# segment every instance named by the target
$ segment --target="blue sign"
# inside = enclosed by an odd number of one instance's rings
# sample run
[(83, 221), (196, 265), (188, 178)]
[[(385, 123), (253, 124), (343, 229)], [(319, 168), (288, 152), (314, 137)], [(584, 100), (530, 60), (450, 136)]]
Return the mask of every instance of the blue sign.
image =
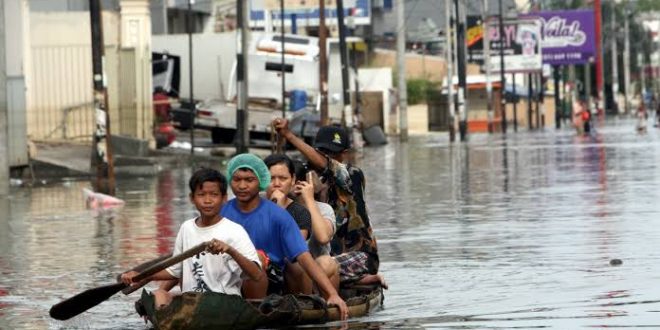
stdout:
[[(317, 9), (305, 9), (287, 10), (285, 7), (284, 16), (285, 26), (291, 26), (294, 19), (295, 19), (294, 25), (301, 26), (318, 26), (319, 22), (319, 14), (321, 12)], [(371, 24), (371, 0), (355, 0), (355, 7), (344, 7), (345, 23), (352, 19), (355, 25), (367, 25)], [(250, 26), (263, 26), (265, 22), (266, 10), (252, 10), (252, 0), (251, 0), (250, 21)], [(337, 12), (335, 7), (325, 7), (325, 15), (326, 25), (337, 25)], [(277, 27), (282, 17), (280, 10), (270, 10), (271, 19)]]

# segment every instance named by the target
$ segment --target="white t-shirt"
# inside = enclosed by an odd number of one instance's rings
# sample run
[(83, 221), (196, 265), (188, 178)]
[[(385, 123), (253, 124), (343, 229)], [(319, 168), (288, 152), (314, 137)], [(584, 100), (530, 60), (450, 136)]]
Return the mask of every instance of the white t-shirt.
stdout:
[[(166, 269), (173, 276), (182, 279), (181, 292), (201, 292), (210, 291), (228, 294), (240, 295), (243, 276), (242, 269), (230, 255), (225, 253), (215, 255), (208, 252), (203, 252)], [(199, 244), (215, 238), (224, 242), (232, 247), (248, 259), (260, 265), (259, 259), (256, 250), (244, 228), (228, 219), (223, 217), (217, 224), (207, 227), (198, 227), (194, 219), (186, 220), (181, 226), (177, 235), (174, 247), (173, 255), (179, 254)]]
[[(314, 237), (312, 232), (308, 241), (308, 247), (311, 255), (315, 258), (324, 255), (330, 255), (331, 247), (329, 242), (325, 244), (321, 245)], [(318, 206), (320, 213), (325, 220), (329, 222), (332, 228), (332, 234), (334, 237), (335, 231), (336, 233), (335, 212), (329, 204), (317, 201), (316, 200), (316, 205)]]

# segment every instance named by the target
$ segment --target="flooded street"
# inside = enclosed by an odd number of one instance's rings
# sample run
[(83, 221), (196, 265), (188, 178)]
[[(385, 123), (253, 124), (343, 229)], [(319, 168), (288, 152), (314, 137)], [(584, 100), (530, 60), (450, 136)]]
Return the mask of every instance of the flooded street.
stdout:
[[(645, 136), (634, 133), (634, 120), (612, 120), (591, 137), (579, 138), (569, 129), (490, 135), (473, 135), (467, 144), (448, 145), (446, 134), (411, 137), (411, 142), (405, 145), (394, 142), (383, 147), (368, 148), (359, 163), (367, 176), (367, 200), (373, 224), (379, 240), (381, 270), (390, 285), (382, 310), (352, 323), (372, 328), (432, 328), (436, 329), (660, 327), (660, 225), (660, 132), (651, 126)], [(49, 306), (91, 287), (112, 283), (116, 275), (138, 264), (169, 252), (180, 223), (196, 214), (187, 197), (190, 169), (175, 169), (154, 178), (119, 180), (117, 195), (127, 203), (118, 213), (99, 213), (85, 208), (82, 192), (89, 182), (65, 181), (36, 188), (12, 188), (13, 196), (0, 202), (0, 329), (56, 329), (60, 328), (145, 329), (143, 321), (134, 313), (133, 302), (139, 296), (118, 294), (98, 306), (64, 323), (48, 318)], [(610, 266), (611, 259), (622, 259), (622, 265)]]

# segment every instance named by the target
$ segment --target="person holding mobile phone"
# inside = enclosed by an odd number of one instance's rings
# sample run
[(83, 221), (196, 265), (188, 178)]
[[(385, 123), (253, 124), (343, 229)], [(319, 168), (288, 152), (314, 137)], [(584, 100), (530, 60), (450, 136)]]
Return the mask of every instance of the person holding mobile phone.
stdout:
[(379, 272), (379, 259), (377, 242), (368, 213), (364, 194), (365, 188), (365, 176), (361, 169), (348, 162), (351, 149), (351, 143), (348, 132), (344, 128), (336, 126), (323, 126), (318, 131), (313, 145), (308, 144), (290, 130), (288, 120), (283, 118), (278, 118), (273, 121), (273, 125), (278, 134), (297, 149), (307, 160), (311, 167), (319, 171), (329, 187), (326, 201), (335, 210), (335, 222), (337, 229), (332, 241), (332, 253), (340, 266), (340, 283), (345, 284), (379, 284), (384, 288), (388, 288), (384, 278)]
[(308, 171), (302, 162), (295, 162), (297, 178), (293, 191), (296, 196), (298, 201), (307, 208), (311, 215), (311, 234), (308, 240), (308, 247), (310, 252), (316, 261), (326, 274), (335, 288), (339, 288), (339, 265), (335, 259), (331, 256), (331, 241), (336, 231), (335, 219), (335, 215), (334, 211), (330, 205), (326, 203), (318, 201), (318, 193), (324, 188), (315, 172), (311, 170)]

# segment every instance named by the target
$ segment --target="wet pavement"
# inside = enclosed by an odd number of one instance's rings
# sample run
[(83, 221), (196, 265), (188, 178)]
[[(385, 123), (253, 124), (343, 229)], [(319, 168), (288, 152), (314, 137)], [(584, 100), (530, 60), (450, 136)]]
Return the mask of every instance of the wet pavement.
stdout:
[[(647, 135), (636, 134), (633, 120), (612, 120), (590, 137), (575, 137), (574, 131), (568, 129), (500, 135), (473, 135), (467, 144), (448, 145), (446, 134), (413, 136), (408, 144), (391, 143), (383, 147), (368, 148), (359, 163), (367, 175), (367, 201), (379, 243), (382, 271), (389, 283), (383, 310), (351, 323), (358, 328), (433, 328), (437, 329), (550, 328), (660, 327), (660, 248), (660, 225), (660, 132), (650, 126)], [(148, 327), (133, 313), (133, 296), (116, 295), (99, 306), (68, 321), (58, 322), (47, 317), (50, 306), (86, 289), (112, 282), (118, 273), (169, 251), (179, 224), (196, 213), (186, 197), (190, 168), (167, 171), (156, 177), (119, 180), (117, 196), (127, 201), (125, 207), (113, 213), (86, 210), (81, 191), (89, 182), (67, 181), (34, 188), (13, 188), (12, 198), (0, 200), (0, 311), (0, 329), (94, 328), (113, 329), (143, 329)], [(610, 266), (611, 259), (622, 259), (622, 265)]]

